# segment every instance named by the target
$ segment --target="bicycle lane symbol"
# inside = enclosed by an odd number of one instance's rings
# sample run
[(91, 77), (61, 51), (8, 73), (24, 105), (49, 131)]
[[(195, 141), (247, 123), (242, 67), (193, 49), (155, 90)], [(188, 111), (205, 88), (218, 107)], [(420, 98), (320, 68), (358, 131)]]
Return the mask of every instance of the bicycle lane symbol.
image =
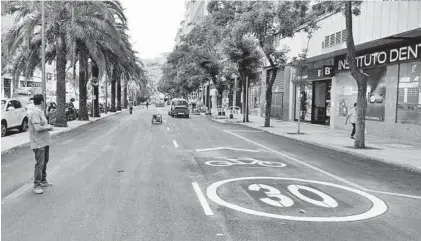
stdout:
[[(364, 220), (376, 217), (385, 213), (389, 209), (384, 201), (368, 193), (349, 187), (327, 182), (294, 178), (272, 177), (243, 177), (239, 178), (234, 178), (216, 182), (210, 185), (207, 189), (207, 195), (209, 199), (218, 204), (225, 207), (248, 214), (265, 217), (296, 221), (319, 222), (343, 222)], [(241, 187), (253, 198), (246, 202), (244, 197), (238, 196), (237, 188)], [(295, 211), (301, 207), (305, 207), (310, 212), (303, 214), (299, 214)], [(225, 188), (225, 192), (221, 190), (221, 196), (217, 193), (218, 188)], [(230, 196), (231, 193), (237, 193), (237, 195)], [(257, 208), (266, 205), (266, 208)], [(255, 205), (256, 201), (258, 206)]]
[(210, 166), (225, 167), (233, 166), (238, 165), (236, 166), (246, 165), (253, 166), (251, 165), (266, 167), (282, 168), (288, 166), (284, 163), (271, 161), (263, 161), (252, 158), (245, 157), (239, 158), (219, 157), (214, 157), (214, 159), (210, 161), (206, 161), (205, 164)]

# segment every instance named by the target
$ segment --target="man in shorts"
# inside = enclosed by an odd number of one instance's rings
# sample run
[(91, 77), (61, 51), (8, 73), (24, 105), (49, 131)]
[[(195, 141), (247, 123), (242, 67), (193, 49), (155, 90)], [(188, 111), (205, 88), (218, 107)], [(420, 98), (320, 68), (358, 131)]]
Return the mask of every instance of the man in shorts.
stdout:
[(49, 150), (51, 143), (51, 138), (49, 132), (53, 130), (52, 126), (48, 124), (47, 120), (44, 115), (42, 108), (42, 104), (44, 103), (44, 98), (42, 94), (38, 94), (34, 96), (34, 105), (31, 110), (29, 114), (29, 121), (28, 121), (30, 141), (30, 145), (35, 155), (36, 165), (35, 163), (34, 178), (34, 187), (33, 192), (37, 194), (42, 194), (43, 192), (42, 187), (47, 187), (52, 185), (46, 179), (47, 175), (46, 171), (46, 167), (49, 160)]

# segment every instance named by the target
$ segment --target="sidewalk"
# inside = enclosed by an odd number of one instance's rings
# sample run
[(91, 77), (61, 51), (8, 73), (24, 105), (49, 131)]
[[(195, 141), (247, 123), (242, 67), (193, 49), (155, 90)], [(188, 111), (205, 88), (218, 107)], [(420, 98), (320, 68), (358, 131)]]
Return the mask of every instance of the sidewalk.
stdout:
[(218, 119), (212, 118), (212, 120), (222, 123), (237, 123), (274, 134), (306, 143), (346, 153), (363, 158), (384, 162), (393, 166), (402, 167), (409, 170), (421, 173), (421, 143), (411, 142), (383, 137), (366, 135), (366, 143), (367, 149), (354, 149), (354, 141), (349, 137), (350, 133), (345, 131), (337, 130), (333, 130), (325, 126), (320, 126), (312, 124), (302, 123), (300, 127), (302, 135), (297, 135), (297, 123), (293, 122), (271, 119), (271, 127), (267, 128), (263, 127), (264, 123), (264, 118), (256, 116), (249, 116), (249, 123), (242, 123), (242, 115), (238, 115), (234, 120)]
[[(1, 138), (1, 156), (17, 148), (29, 146), (29, 131), (26, 132), (12, 135)], [(121, 111), (116, 112), (108, 112), (107, 114), (101, 113), (101, 117), (92, 119), (91, 116), (89, 121), (81, 121), (77, 120), (69, 121), (67, 128), (61, 127), (54, 127), (54, 131), (50, 132), (51, 136), (55, 136), (62, 133), (68, 132), (81, 126), (94, 122), (112, 115), (115, 115), (121, 113)], [(124, 108), (122, 111), (126, 111)]]

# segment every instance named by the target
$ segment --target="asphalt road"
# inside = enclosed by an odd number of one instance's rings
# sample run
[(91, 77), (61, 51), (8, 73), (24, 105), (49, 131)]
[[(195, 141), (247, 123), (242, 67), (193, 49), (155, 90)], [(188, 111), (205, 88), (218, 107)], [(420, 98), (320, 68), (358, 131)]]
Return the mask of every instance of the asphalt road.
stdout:
[[(218, 124), (202, 116), (192, 116), (188, 119), (168, 117), (165, 109), (136, 109), (132, 115), (125, 111), (53, 138), (48, 169), (48, 180), (54, 184), (41, 195), (31, 193), (34, 159), (32, 151), (24, 148), (2, 156), (2, 240), (247, 240), (421, 240), (421, 175), (394, 168), (374, 161), (357, 159), (351, 156), (301, 143), (239, 125)], [(163, 113), (164, 121), (163, 125), (150, 125), (152, 113)]]

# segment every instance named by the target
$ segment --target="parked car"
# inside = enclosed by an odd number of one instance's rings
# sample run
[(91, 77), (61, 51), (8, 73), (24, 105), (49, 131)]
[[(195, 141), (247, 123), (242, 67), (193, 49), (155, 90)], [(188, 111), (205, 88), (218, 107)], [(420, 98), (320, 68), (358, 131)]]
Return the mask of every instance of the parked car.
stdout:
[(171, 106), (169, 111), (168, 114), (172, 117), (181, 115), (186, 117), (189, 118), (189, 107), (188, 102), (184, 99), (175, 99), (171, 100)]
[(34, 106), (33, 97), (29, 98), (29, 99), (26, 104), (25, 107), (27, 114), (29, 114), (28, 111), (30, 109)]
[(2, 116), (1, 125), (1, 135), (2, 137), (6, 135), (9, 129), (19, 128), (20, 132), (25, 132), (28, 128), (28, 119), (25, 107), (22, 104), (20, 100), (11, 98), (12, 99), (1, 99), (1, 118)]

